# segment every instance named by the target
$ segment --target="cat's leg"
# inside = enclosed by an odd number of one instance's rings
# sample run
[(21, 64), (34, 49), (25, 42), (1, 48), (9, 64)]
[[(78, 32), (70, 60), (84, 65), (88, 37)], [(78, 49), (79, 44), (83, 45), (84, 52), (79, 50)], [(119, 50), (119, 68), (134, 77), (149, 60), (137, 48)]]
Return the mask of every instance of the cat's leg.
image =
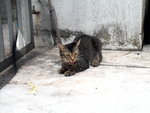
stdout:
[(96, 52), (96, 53), (91, 63), (92, 66), (95, 67), (99, 66), (102, 60), (102, 54), (101, 50), (102, 48), (102, 44), (98, 38), (94, 37), (93, 38), (92, 40), (94, 48)]
[(58, 71), (59, 74), (64, 74), (67, 70), (63, 65)]
[(63, 74), (67, 77), (67, 76), (71, 76), (75, 74), (77, 72), (74, 70), (68, 70)]
[(102, 56), (101, 53), (98, 52), (98, 54), (97, 52), (91, 63), (92, 66), (95, 67), (99, 66), (102, 60)]
[(69, 67), (71, 68), (67, 70), (64, 74), (66, 76), (70, 76), (75, 74), (75, 73), (83, 71), (89, 68), (89, 63), (83, 60), (82, 61), (78, 61), (71, 67)]
[(94, 37), (93, 36), (92, 41), (93, 45), (95, 50), (98, 52), (99, 50), (99, 53), (102, 49), (102, 44), (100, 40), (98, 38)]

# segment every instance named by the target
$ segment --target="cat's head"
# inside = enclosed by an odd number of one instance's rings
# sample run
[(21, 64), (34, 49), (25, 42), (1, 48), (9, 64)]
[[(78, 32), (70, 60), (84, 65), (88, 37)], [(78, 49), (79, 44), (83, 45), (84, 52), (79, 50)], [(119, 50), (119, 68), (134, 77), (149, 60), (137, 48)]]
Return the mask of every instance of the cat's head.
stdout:
[(80, 40), (79, 40), (72, 49), (72, 51), (69, 50), (66, 46), (62, 44), (58, 44), (58, 46), (60, 54), (61, 59), (63, 63), (67, 63), (71, 65), (73, 65), (78, 59), (79, 52), (79, 48)]

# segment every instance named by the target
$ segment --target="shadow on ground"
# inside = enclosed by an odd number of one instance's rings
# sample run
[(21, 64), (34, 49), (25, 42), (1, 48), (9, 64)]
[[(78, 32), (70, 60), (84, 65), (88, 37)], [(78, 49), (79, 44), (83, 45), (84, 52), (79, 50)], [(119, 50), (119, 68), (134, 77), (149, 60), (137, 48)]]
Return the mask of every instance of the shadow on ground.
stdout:
[(17, 61), (17, 69), (13, 66), (12, 65), (7, 69), (1, 73), (0, 74), (0, 89), (2, 89), (6, 84), (10, 84), (9, 83), (13, 78), (16, 74), (19, 69), (24, 65), (27, 63), (25, 62), (29, 62), (33, 59), (37, 57), (42, 54), (45, 54), (43, 53), (49, 50), (49, 48), (43, 48), (45, 49), (41, 49), (41, 51), (32, 50), (32, 54), (30, 54), (30, 52), (26, 55), (21, 58), (21, 59)]

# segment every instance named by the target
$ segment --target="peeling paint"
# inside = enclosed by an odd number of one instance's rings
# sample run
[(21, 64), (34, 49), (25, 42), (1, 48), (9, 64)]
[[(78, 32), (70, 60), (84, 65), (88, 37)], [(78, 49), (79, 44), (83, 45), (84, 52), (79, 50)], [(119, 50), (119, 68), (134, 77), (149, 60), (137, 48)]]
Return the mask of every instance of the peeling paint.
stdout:
[(141, 48), (142, 45), (140, 45), (140, 41), (138, 40), (140, 35), (141, 34), (136, 33), (135, 34), (131, 39), (132, 39), (131, 42), (133, 45), (134, 46), (139, 47), (137, 48)]
[(60, 29), (59, 32), (60, 30), (60, 34), (61, 38), (66, 39), (71, 37), (72, 36), (78, 36), (84, 34), (83, 32), (79, 31), (72, 31), (68, 29)]
[(109, 43), (111, 36), (109, 33), (109, 28), (105, 26), (102, 26), (101, 29), (96, 32), (95, 30), (94, 35), (95, 36), (101, 39), (102, 42), (104, 46), (108, 44), (109, 44)]
[(125, 46), (125, 38), (127, 37), (126, 32), (120, 25), (116, 23), (117, 24), (110, 24), (102, 25), (99, 30), (94, 32), (94, 36), (95, 36), (101, 39), (101, 40), (103, 44), (103, 48), (113, 49), (111, 48), (114, 46), (117, 48)]
[[(118, 24), (109, 24), (107, 25), (102, 25), (97, 31), (95, 30), (92, 36), (98, 37), (102, 42), (103, 46), (103, 49), (118, 50), (141, 50), (139, 49), (140, 47), (140, 43), (138, 39), (139, 38), (139, 34), (137, 33), (135, 33), (135, 35), (129, 39), (128, 39), (127, 35), (127, 31), (123, 30), (123, 28)], [(78, 36), (85, 33), (81, 32), (82, 31), (72, 31), (68, 29), (61, 29), (60, 31), (60, 35), (65, 41), (69, 40), (70, 40), (70, 38)], [(67, 41), (69, 42), (71, 41)]]

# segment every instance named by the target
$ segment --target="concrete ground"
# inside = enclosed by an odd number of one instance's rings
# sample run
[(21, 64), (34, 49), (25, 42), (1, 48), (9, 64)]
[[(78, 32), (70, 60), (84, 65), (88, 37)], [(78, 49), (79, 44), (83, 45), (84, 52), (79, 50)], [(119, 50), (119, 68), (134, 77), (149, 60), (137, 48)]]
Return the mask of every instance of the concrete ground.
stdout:
[[(58, 49), (55, 48), (51, 50), (48, 48), (36, 48), (18, 62), (18, 65), (20, 68), (15, 76), (13, 76), (13, 71), (10, 70), (11, 73), (5, 72), (0, 77), (1, 88), (0, 93), (0, 113), (150, 113), (150, 47), (146, 46), (142, 52), (138, 51), (103, 51), (103, 61), (99, 67), (91, 67), (85, 71), (79, 73), (75, 75), (70, 77), (66, 77), (62, 75), (57, 73), (60, 66), (60, 59), (58, 55)], [(4, 86), (2, 85), (7, 84)]]

